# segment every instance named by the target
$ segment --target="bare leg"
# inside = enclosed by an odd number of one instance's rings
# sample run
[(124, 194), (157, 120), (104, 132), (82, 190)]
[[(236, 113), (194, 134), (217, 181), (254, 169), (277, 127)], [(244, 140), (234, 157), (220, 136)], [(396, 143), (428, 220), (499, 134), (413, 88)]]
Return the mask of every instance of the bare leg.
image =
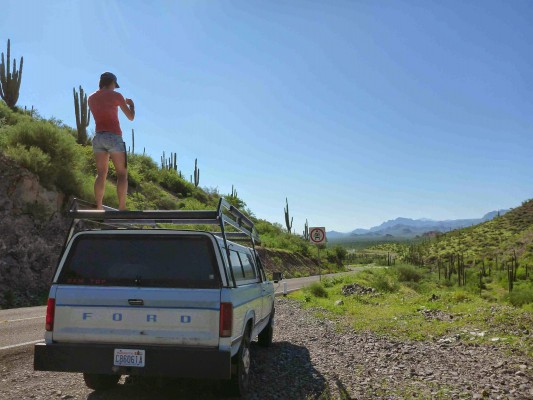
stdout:
[(105, 184), (107, 176), (108, 170), (109, 154), (106, 152), (96, 152), (95, 155), (96, 161), (97, 175), (94, 186), (95, 199), (97, 205), (97, 209), (102, 210), (103, 208), (103, 198), (105, 190)]
[(128, 186), (128, 181), (126, 159), (126, 152), (110, 152), (111, 159), (115, 167), (117, 178), (117, 192), (119, 203), (119, 210), (126, 210), (126, 198)]

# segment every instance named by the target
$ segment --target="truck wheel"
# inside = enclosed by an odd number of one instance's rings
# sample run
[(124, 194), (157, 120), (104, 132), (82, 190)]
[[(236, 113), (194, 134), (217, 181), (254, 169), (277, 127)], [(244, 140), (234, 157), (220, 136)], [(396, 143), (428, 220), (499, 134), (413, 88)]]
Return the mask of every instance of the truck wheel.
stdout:
[(250, 328), (247, 328), (244, 334), (238, 353), (234, 356), (232, 368), (232, 375), (231, 380), (227, 382), (227, 390), (228, 394), (236, 396), (242, 396), (246, 394), (248, 390), (251, 360), (250, 349)]
[(96, 374), (84, 373), (83, 375), (86, 386), (91, 389), (96, 390), (104, 390), (109, 389), (115, 386), (118, 382), (121, 376), (119, 375)]
[(272, 312), (268, 323), (258, 336), (258, 344), (263, 347), (270, 347), (272, 344), (273, 338), (273, 334), (274, 318), (275, 310), (273, 307)]

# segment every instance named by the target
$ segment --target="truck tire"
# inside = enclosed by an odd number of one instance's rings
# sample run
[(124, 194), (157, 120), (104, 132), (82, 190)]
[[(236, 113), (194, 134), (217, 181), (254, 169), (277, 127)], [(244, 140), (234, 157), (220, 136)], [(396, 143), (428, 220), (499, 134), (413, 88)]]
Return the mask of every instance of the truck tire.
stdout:
[(248, 326), (245, 331), (238, 353), (233, 357), (232, 364), (232, 375), (231, 380), (226, 382), (227, 394), (234, 396), (243, 396), (247, 393), (249, 386), (250, 367), (251, 363), (250, 346), (250, 327)]
[(272, 345), (273, 337), (273, 331), (274, 321), (275, 309), (273, 308), (271, 313), (270, 318), (268, 323), (263, 330), (259, 333), (258, 338), (258, 344), (263, 347), (269, 347)]
[(96, 390), (104, 390), (109, 389), (115, 386), (118, 382), (121, 376), (119, 375), (96, 374), (84, 373), (83, 375), (86, 386), (91, 389)]

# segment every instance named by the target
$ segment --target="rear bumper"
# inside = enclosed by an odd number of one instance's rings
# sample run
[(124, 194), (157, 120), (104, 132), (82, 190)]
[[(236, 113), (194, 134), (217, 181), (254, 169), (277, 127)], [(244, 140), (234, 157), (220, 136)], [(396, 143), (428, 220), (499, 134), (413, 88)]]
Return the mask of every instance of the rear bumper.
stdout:
[[(231, 378), (231, 352), (223, 352), (216, 349), (152, 346), (140, 345), (136, 346), (114, 345), (73, 344), (58, 343), (48, 344), (40, 343), (35, 345), (34, 360), (34, 370), (43, 371), (80, 372), (102, 374), (136, 375), (193, 378), (226, 379)], [(142, 349), (146, 351), (145, 366), (141, 368), (133, 367), (114, 367), (114, 348), (133, 349)]]

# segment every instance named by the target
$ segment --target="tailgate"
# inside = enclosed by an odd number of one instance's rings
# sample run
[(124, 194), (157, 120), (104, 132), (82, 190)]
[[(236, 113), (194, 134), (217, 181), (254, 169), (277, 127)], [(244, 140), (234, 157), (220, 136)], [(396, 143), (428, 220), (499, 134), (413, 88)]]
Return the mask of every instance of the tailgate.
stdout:
[[(190, 346), (219, 346), (219, 324), (220, 290), (214, 289), (127, 288), (115, 287), (59, 286), (56, 293), (56, 305), (54, 327), (52, 339), (58, 342), (70, 342), (178, 345)], [(142, 301), (143, 305), (130, 305), (130, 299), (134, 304)]]

